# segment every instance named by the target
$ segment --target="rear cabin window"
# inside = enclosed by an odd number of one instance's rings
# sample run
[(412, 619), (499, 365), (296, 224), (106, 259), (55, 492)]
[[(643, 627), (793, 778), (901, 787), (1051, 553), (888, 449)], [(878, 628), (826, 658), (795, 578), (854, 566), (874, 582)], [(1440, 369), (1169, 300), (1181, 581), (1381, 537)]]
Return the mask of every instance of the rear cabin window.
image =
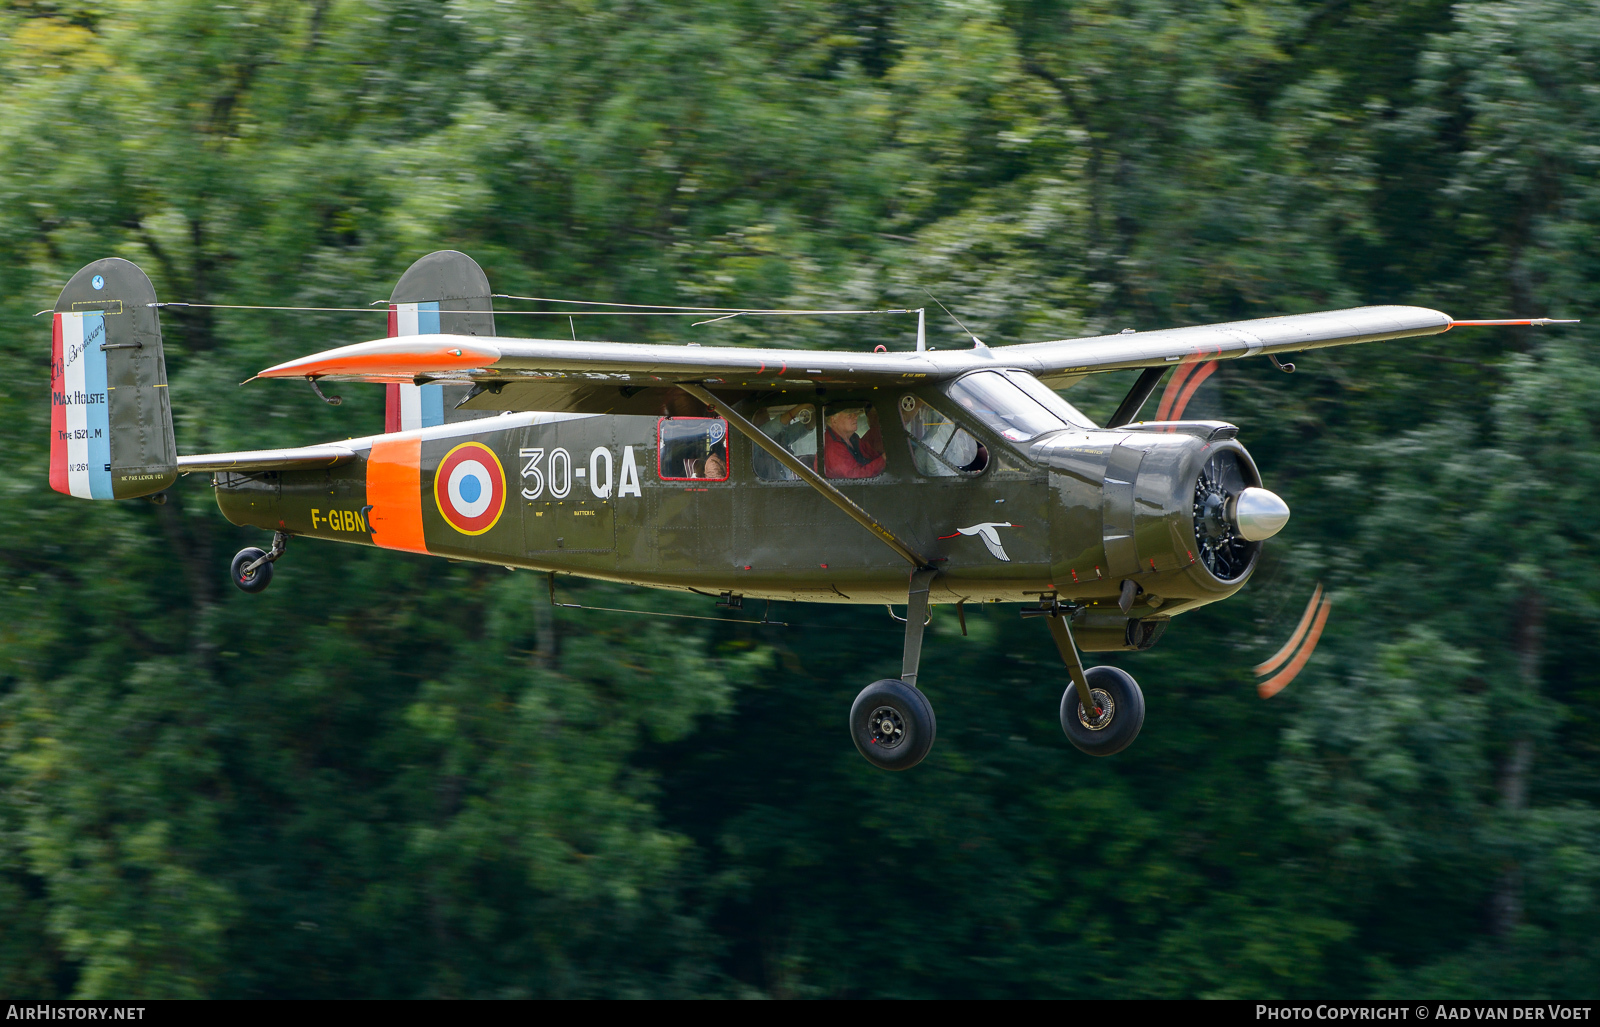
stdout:
[[(818, 425), (816, 406), (808, 404), (759, 407), (752, 413), (751, 420), (767, 435), (813, 470), (817, 469)], [(767, 481), (798, 480), (798, 476), (769, 453), (758, 447), (753, 447), (753, 467), (758, 478)]]
[(823, 441), (824, 476), (834, 479), (864, 479), (876, 477), (884, 472), (886, 464), (882, 434), (875, 409), (865, 404), (831, 404), (825, 407)]
[(906, 394), (899, 401), (899, 410), (916, 470), (924, 476), (953, 477), (980, 473), (988, 466), (989, 458), (988, 449), (943, 413), (914, 396)]
[(726, 481), (728, 477), (728, 426), (721, 418), (664, 418), (658, 424), (658, 477), (662, 480), (695, 480)]

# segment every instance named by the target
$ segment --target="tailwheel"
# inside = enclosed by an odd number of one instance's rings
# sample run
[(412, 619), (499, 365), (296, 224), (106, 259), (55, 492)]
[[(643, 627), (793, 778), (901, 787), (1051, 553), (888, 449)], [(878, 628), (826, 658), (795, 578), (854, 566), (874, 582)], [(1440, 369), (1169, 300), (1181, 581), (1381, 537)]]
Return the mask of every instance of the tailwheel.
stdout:
[(283, 556), (290, 537), (286, 532), (276, 531), (269, 551), (264, 551), (256, 547), (245, 548), (235, 555), (230, 566), (230, 577), (234, 584), (244, 592), (253, 594), (264, 591), (271, 582), (274, 563)]
[(271, 582), (273, 571), (273, 563), (264, 559), (268, 555), (266, 551), (255, 547), (248, 547), (238, 552), (232, 560), (230, 568), (230, 578), (237, 587), (247, 593), (259, 593), (265, 590)]
[(926, 696), (913, 686), (897, 679), (883, 679), (868, 686), (855, 698), (850, 715), (851, 734), (858, 750), (873, 765), (886, 770), (906, 770), (918, 764), (926, 757), (935, 739), (936, 723), (932, 706)]
[(1126, 671), (1110, 666), (1098, 666), (1085, 670), (1085, 679), (1099, 712), (1086, 710), (1075, 687), (1069, 686), (1062, 697), (1059, 716), (1064, 732), (1075, 747), (1089, 755), (1106, 756), (1119, 752), (1131, 745), (1141, 730), (1145, 714), (1145, 701), (1138, 684)]

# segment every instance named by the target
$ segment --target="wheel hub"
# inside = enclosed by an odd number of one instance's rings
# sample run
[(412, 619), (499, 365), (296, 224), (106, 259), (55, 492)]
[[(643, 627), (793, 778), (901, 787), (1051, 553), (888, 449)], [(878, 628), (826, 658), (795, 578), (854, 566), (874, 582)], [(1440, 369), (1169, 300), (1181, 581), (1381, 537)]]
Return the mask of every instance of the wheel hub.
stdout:
[(1078, 718), (1083, 727), (1091, 731), (1100, 731), (1109, 726), (1115, 716), (1115, 704), (1108, 692), (1102, 689), (1095, 688), (1090, 691), (1092, 699), (1099, 708), (1100, 712), (1098, 716), (1091, 716), (1080, 700), (1077, 709)]
[(905, 727), (904, 720), (899, 711), (887, 706), (875, 708), (868, 719), (868, 725), (871, 735), (871, 743), (889, 750), (897, 746), (905, 740)]

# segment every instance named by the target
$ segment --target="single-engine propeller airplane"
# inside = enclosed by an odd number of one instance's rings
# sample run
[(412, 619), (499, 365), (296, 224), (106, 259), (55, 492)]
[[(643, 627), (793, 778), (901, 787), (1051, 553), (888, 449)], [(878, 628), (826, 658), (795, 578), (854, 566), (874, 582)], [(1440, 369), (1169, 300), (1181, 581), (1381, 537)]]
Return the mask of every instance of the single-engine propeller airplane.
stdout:
[[(389, 302), (390, 337), (328, 350), (265, 369), (258, 377), (386, 384), (389, 417), (384, 433), (303, 448), (177, 456), (155, 291), (142, 270), (120, 257), (94, 261), (71, 278), (54, 306), (50, 486), (74, 497), (108, 500), (157, 495), (185, 472), (211, 472), (218, 505), (230, 522), (274, 532), (270, 549), (246, 548), (232, 559), (230, 577), (244, 592), (261, 592), (294, 535), (548, 572), (556, 572), (741, 600), (906, 604), (902, 674), (866, 685), (850, 709), (850, 732), (863, 757), (882, 769), (907, 770), (927, 756), (936, 734), (935, 712), (917, 683), (924, 628), (932, 605), (1015, 601), (1045, 621), (1069, 673), (1059, 717), (1071, 744), (1094, 756), (1120, 752), (1140, 733), (1146, 705), (1136, 680), (1116, 666), (1084, 668), (1079, 652), (1149, 649), (1175, 616), (1232, 595), (1250, 578), (1262, 545), (1288, 522), (1288, 505), (1266, 488), (1234, 425), (1215, 420), (1135, 420), (1168, 367), (1442, 333), (1462, 324), (1550, 324), (1550, 318), (1467, 322), (1418, 306), (1376, 306), (1081, 339), (940, 351), (926, 348), (920, 320), (915, 352), (832, 352), (498, 337), (487, 276), (468, 255), (442, 250), (419, 259), (400, 279)], [(1098, 426), (1057, 393), (1089, 374), (1125, 369), (1142, 372), (1110, 420)]]

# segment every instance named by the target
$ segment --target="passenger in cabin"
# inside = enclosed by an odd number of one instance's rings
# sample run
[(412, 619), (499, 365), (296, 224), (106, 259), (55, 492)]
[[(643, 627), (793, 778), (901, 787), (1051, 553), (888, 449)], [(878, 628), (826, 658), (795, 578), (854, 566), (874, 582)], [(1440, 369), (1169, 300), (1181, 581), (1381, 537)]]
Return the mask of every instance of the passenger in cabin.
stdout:
[(686, 480), (693, 479), (728, 480), (727, 425), (721, 419), (693, 417), (675, 418), (668, 417), (658, 422), (659, 444), (658, 467), (662, 480)]
[[(826, 477), (841, 479), (860, 479), (874, 477), (884, 472), (886, 462), (879, 429), (869, 411), (863, 407), (847, 407), (830, 410), (825, 419), (824, 466)], [(859, 432), (863, 421), (868, 422), (869, 427), (864, 438)]]
[[(813, 470), (817, 470), (816, 455), (815, 408), (808, 404), (758, 408), (752, 415), (752, 420), (761, 431)], [(798, 476), (776, 458), (762, 449), (756, 447), (753, 452), (754, 467), (758, 478), (765, 481), (780, 481), (797, 480)]]

